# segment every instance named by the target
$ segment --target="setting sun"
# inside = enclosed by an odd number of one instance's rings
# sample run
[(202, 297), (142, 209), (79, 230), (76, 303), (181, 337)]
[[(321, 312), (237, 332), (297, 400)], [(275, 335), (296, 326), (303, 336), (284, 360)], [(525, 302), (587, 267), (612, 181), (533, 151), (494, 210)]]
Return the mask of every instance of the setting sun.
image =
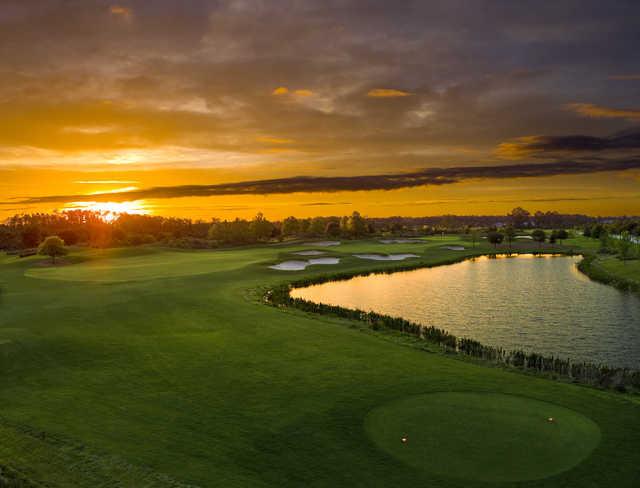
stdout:
[(64, 210), (86, 210), (98, 213), (104, 221), (111, 222), (118, 218), (121, 214), (143, 215), (147, 215), (152, 212), (147, 208), (144, 200), (120, 202), (107, 202), (81, 201), (69, 202), (64, 208)]

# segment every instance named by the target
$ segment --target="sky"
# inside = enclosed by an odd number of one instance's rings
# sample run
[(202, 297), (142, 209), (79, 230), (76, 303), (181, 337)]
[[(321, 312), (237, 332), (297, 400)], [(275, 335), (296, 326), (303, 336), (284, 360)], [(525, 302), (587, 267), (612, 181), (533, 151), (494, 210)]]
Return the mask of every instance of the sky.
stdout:
[(503, 214), (515, 207), (597, 215), (640, 215), (640, 1), (471, 1), (213, 1), (1, 0), (0, 5), (0, 220), (16, 213), (86, 208), (208, 219), (250, 217), (261, 211), (269, 218), (346, 214), (356, 210), (369, 216), (465, 214)]

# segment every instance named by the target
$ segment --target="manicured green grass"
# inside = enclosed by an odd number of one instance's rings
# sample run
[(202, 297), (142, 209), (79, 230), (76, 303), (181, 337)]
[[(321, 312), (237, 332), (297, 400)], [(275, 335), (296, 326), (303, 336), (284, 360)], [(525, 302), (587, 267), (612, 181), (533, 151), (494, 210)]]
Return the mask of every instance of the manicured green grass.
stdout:
[(221, 251), (215, 253), (204, 251), (187, 252), (183, 251), (162, 251), (151, 249), (146, 253), (118, 256), (112, 256), (107, 252), (93, 253), (95, 259), (86, 259), (82, 262), (73, 266), (34, 267), (26, 271), (26, 277), (72, 281), (116, 282), (121, 281), (149, 280), (209, 273), (235, 269), (240, 265), (246, 265), (263, 260), (272, 254), (271, 250), (263, 248), (253, 248), (250, 255), (244, 254), (240, 263), (233, 252)]
[(517, 396), (489, 393), (459, 392), (446, 392), (412, 396), (376, 408), (368, 415), (365, 423), (368, 434), (382, 449), (408, 465), (434, 474), (474, 481), (500, 482), (529, 480), (546, 478), (570, 469), (589, 456), (600, 440), (600, 431), (595, 423), (581, 414), (554, 404)]
[[(443, 391), (491, 392), (525, 397), (567, 408), (595, 422), (602, 436), (594, 451), (570, 470), (526, 484), (533, 487), (564, 487), (637, 486), (640, 461), (640, 406), (619, 395), (518, 374), (411, 347), (347, 321), (265, 306), (259, 300), (264, 287), (295, 279), (340, 271), (350, 272), (396, 267), (399, 263), (371, 262), (351, 257), (352, 252), (414, 252), (421, 257), (404, 263), (432, 264), (490, 250), (486, 244), (461, 252), (441, 249), (460, 240), (432, 238), (421, 244), (384, 245), (374, 241), (349, 243), (324, 250), (342, 258), (338, 266), (313, 266), (302, 272), (277, 272), (267, 266), (295, 256), (291, 252), (314, 246), (280, 245), (220, 251), (169, 251), (151, 248), (96, 251), (76, 250), (69, 258), (74, 264), (52, 268), (37, 265), (43, 258), (4, 258), (0, 264), (0, 462), (31, 479), (54, 486), (179, 486), (183, 484), (232, 487), (289, 486), (398, 486), (487, 487), (487, 483), (418, 468), (391, 455), (366, 433), (365, 418), (375, 409), (403, 399)], [(478, 437), (457, 436), (452, 441), (481, 443)]]
[(640, 260), (637, 259), (621, 261), (617, 256), (604, 256), (597, 259), (597, 260), (594, 264), (614, 276), (640, 284)]

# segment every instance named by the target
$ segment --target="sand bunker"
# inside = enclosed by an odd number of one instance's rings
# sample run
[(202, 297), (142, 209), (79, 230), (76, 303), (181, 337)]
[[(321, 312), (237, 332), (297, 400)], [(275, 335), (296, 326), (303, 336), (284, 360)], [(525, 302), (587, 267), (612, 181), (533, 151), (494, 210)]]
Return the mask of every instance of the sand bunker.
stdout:
[(339, 241), (320, 241), (316, 242), (308, 242), (303, 245), (315, 246), (319, 246), (323, 247), (334, 246), (340, 245), (342, 243)]
[(415, 238), (400, 238), (398, 239), (383, 239), (379, 241), (380, 243), (387, 244), (399, 244), (414, 243), (414, 244), (423, 242), (422, 240)]
[(443, 249), (455, 251), (461, 251), (465, 250), (465, 247), (461, 246), (444, 246)]
[(413, 254), (391, 254), (387, 255), (375, 254), (354, 254), (353, 256), (361, 259), (365, 259), (383, 261), (398, 261), (410, 258), (416, 258), (420, 256)]
[(338, 264), (341, 260), (338, 258), (316, 258), (314, 259), (310, 259), (306, 261), (296, 260), (285, 261), (276, 265), (273, 265), (268, 268), (277, 270), (290, 271), (296, 271), (303, 270), (312, 265), (329, 265)]
[(325, 254), (323, 251), (313, 250), (307, 250), (305, 251), (301, 251), (292, 253), (292, 254), (304, 256), (315, 256)]

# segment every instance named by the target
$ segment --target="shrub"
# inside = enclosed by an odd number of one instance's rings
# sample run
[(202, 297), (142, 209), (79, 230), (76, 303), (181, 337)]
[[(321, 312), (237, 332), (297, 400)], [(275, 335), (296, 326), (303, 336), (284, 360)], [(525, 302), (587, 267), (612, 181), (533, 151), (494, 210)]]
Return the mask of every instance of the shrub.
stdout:
[(61, 238), (57, 236), (49, 236), (42, 242), (38, 248), (38, 253), (43, 255), (47, 255), (51, 257), (54, 264), (57, 257), (66, 255), (68, 252), (65, 246), (65, 242)]

